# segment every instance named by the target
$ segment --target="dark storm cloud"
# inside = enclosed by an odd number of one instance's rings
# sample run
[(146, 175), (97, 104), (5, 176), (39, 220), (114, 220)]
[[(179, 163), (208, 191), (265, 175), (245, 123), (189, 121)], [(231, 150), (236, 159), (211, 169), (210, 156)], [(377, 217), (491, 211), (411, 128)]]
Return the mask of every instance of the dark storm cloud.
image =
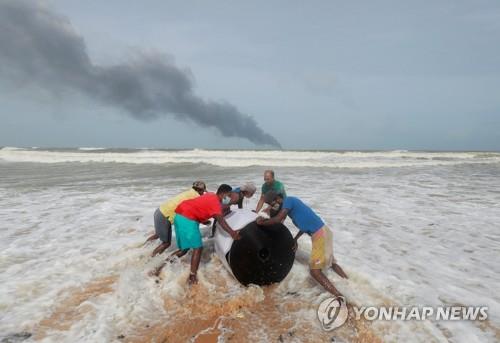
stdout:
[(276, 139), (262, 130), (253, 118), (240, 112), (235, 106), (224, 102), (207, 101), (193, 93), (193, 82), (189, 71), (181, 69), (173, 64), (167, 57), (159, 54), (138, 54), (133, 60), (119, 65), (103, 66), (94, 64), (90, 58), (83, 38), (76, 33), (67, 19), (53, 13), (50, 9), (32, 2), (15, 0), (11, 1), (3, 0), (0, 3), (0, 77), (3, 83), (13, 88), (28, 84), (40, 86), (55, 94), (60, 94), (69, 90), (83, 94), (102, 103), (123, 109), (133, 117), (140, 120), (151, 120), (163, 115), (170, 114), (181, 120), (188, 120), (205, 127), (215, 127), (223, 136), (245, 138), (256, 144), (280, 146)]

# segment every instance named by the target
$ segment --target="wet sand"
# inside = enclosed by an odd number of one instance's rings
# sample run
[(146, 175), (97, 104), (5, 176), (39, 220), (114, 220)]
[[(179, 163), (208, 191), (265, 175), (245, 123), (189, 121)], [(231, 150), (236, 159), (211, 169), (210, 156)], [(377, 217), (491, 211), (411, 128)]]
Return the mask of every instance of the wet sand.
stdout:
[(113, 284), (117, 281), (118, 276), (114, 275), (95, 280), (80, 288), (68, 289), (62, 293), (69, 295), (65, 297), (61, 294), (64, 299), (55, 305), (54, 309), (50, 315), (40, 321), (33, 337), (38, 340), (42, 339), (47, 335), (48, 331), (63, 331), (67, 330), (76, 322), (82, 319), (84, 315), (90, 312), (93, 306), (84, 303), (88, 300), (104, 294), (113, 292)]
[[(255, 287), (248, 288), (248, 292), (242, 296), (230, 299), (219, 304), (210, 304), (207, 290), (200, 285), (196, 285), (191, 289), (186, 298), (182, 308), (172, 320), (136, 332), (137, 337), (128, 337), (124, 342), (182, 342), (209, 343), (221, 341), (226, 342), (313, 342), (329, 342), (340, 338), (350, 342), (369, 343), (377, 343), (382, 342), (370, 328), (370, 323), (362, 320), (356, 321), (351, 311), (347, 323), (333, 332), (325, 332), (316, 323), (296, 322), (293, 319), (298, 311), (316, 311), (317, 305), (297, 298), (293, 300), (283, 301), (278, 298), (275, 291), (276, 286), (270, 286), (261, 288)], [(165, 306), (175, 306), (171, 301), (165, 300)]]
[[(362, 320), (355, 320), (354, 311), (350, 309), (348, 320), (342, 327), (330, 332), (322, 330), (316, 317), (318, 303), (301, 297), (299, 293), (291, 293), (284, 297), (278, 290), (278, 285), (260, 287), (251, 285), (232, 295), (228, 290), (227, 280), (215, 274), (205, 274), (206, 282), (202, 282), (187, 289), (183, 297), (172, 297), (166, 292), (163, 296), (163, 307), (169, 316), (161, 318), (155, 323), (144, 322), (138, 327), (130, 327), (121, 334), (115, 336), (116, 340), (131, 343), (154, 342), (189, 342), (198, 343), (227, 342), (320, 342), (343, 341), (365, 343), (378, 343), (382, 341), (371, 328), (372, 323)], [(54, 310), (45, 318), (40, 321), (34, 333), (34, 339), (40, 340), (54, 333), (68, 330), (85, 316), (91, 314), (93, 307), (87, 301), (113, 292), (118, 276), (114, 275), (95, 280), (80, 288), (66, 289), (61, 295), (62, 300), (54, 305)], [(187, 273), (183, 272), (178, 278), (181, 283), (187, 279)], [(155, 280), (159, 288), (165, 280), (161, 276)], [(210, 263), (221, 264), (216, 257)], [(314, 319), (296, 320), (305, 317)], [(303, 316), (304, 312), (309, 312), (309, 316)]]

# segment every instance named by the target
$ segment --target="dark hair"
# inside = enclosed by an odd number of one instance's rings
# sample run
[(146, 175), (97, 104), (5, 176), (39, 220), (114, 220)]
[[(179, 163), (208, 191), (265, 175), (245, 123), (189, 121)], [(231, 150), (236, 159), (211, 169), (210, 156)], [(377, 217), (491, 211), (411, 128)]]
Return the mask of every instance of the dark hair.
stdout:
[(284, 197), (282, 193), (272, 190), (270, 191), (269, 191), (264, 195), (264, 199), (265, 203), (270, 204), (279, 197), (282, 198)]
[(222, 184), (218, 187), (217, 192), (217, 194), (227, 193), (232, 191), (232, 187), (226, 184)]
[(205, 192), (206, 190), (206, 184), (202, 181), (198, 181), (200, 180), (193, 182), (192, 188), (196, 191), (199, 192)]
[(275, 176), (274, 170), (265, 170), (265, 173), (270, 173), (274, 180)]

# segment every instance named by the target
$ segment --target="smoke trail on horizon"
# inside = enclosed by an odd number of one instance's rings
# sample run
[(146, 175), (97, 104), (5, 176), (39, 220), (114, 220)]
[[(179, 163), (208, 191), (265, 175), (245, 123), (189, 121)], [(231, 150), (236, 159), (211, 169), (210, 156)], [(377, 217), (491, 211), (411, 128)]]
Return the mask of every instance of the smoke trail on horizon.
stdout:
[(279, 142), (272, 136), (261, 129), (253, 117), (241, 113), (235, 106), (228, 103), (204, 100), (194, 93), (192, 79), (189, 70), (181, 69), (172, 63), (169, 58), (161, 54), (138, 53), (136, 58), (129, 62), (110, 66), (102, 66), (94, 64), (88, 54), (84, 39), (76, 33), (68, 19), (58, 15), (37, 3), (18, 0), (2, 0), (0, 4), (0, 74), (2, 82), (8, 85), (17, 84), (34, 84), (56, 94), (69, 90), (75, 91), (101, 103), (123, 109), (130, 115), (138, 120), (151, 120), (163, 115), (172, 115), (177, 119), (190, 121), (204, 127), (215, 127), (223, 136), (245, 138), (256, 144), (280, 147)]

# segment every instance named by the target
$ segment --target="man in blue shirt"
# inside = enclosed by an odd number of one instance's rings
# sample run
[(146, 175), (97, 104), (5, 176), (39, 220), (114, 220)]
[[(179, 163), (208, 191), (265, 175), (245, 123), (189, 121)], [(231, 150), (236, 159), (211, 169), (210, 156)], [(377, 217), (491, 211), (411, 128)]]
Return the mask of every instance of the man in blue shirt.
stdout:
[(310, 258), (310, 275), (317, 281), (328, 291), (336, 296), (343, 296), (324, 274), (321, 270), (330, 265), (336, 273), (343, 278), (349, 278), (337, 263), (333, 256), (333, 245), (332, 232), (315, 212), (298, 198), (291, 196), (284, 197), (280, 192), (270, 191), (265, 194), (265, 202), (272, 206), (281, 205), (281, 209), (278, 214), (270, 219), (266, 220), (260, 217), (256, 221), (257, 225), (266, 226), (281, 223), (288, 215), (294, 224), (299, 230), (298, 234), (294, 237), (294, 245), (292, 249), (297, 250), (297, 240), (305, 233), (311, 236), (312, 242), (312, 250)]

